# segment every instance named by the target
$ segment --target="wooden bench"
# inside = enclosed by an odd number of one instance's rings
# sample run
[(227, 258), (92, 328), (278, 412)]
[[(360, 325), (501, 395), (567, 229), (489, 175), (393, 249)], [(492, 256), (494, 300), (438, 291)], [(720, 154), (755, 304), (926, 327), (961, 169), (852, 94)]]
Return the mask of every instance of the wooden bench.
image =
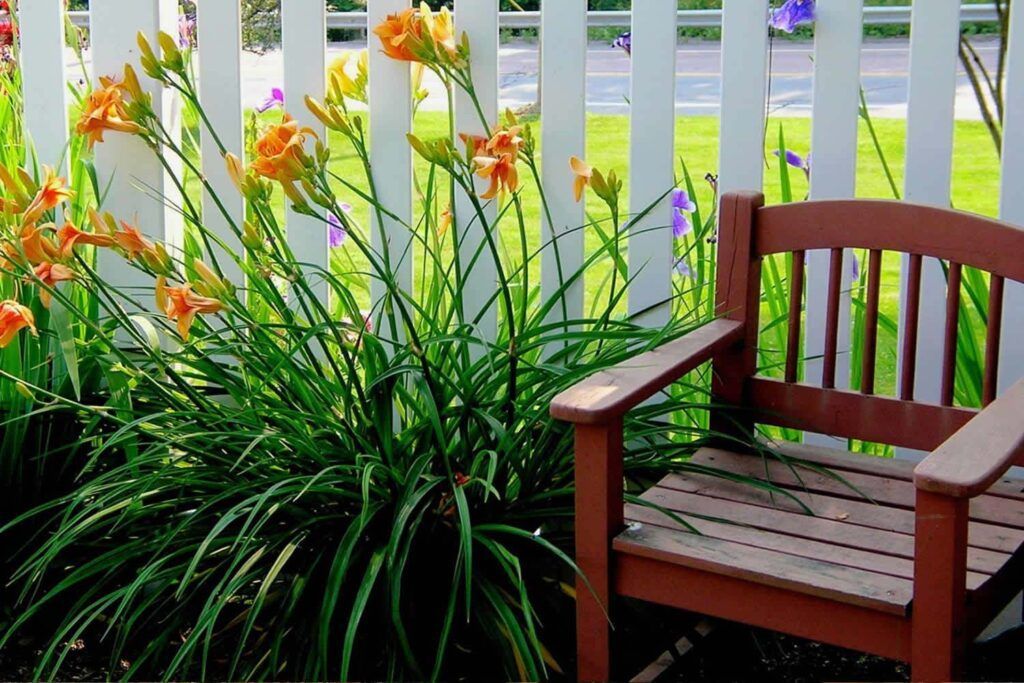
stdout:
[[(1005, 279), (1024, 281), (1024, 231), (1002, 223), (952, 211), (888, 201), (819, 201), (764, 208), (761, 194), (737, 193), (723, 198), (716, 303), (719, 318), (694, 333), (590, 377), (554, 399), (551, 415), (576, 424), (576, 559), (588, 581), (577, 581), (578, 674), (581, 681), (610, 678), (610, 598), (617, 593), (911, 662), (913, 680), (956, 680), (962, 675), (966, 646), (1024, 585), (1024, 482), (1004, 477), (1011, 464), (1024, 464), (1024, 380), (996, 398), (1002, 296)], [(673, 511), (699, 529), (696, 534), (653, 507), (623, 503), (622, 416), (684, 374), (709, 360), (713, 363), (713, 393), (732, 409), (711, 415), (713, 429), (749, 440), (756, 424), (768, 424), (931, 452), (919, 465), (802, 444), (773, 444), (770, 458), (761, 449), (703, 448), (691, 463), (771, 482), (781, 493), (685, 468), (643, 493), (642, 499)], [(982, 411), (953, 405), (961, 272), (965, 264), (991, 273)], [(909, 253), (899, 397), (875, 396), (874, 377), (882, 251)], [(861, 391), (835, 389), (836, 348), (843, 247), (869, 250), (862, 375)], [(794, 254), (785, 379), (757, 376), (761, 261), (766, 255)], [(831, 250), (822, 386), (798, 383), (805, 253), (813, 248)], [(914, 367), (923, 258), (940, 258), (948, 264), (947, 310), (942, 368)], [(941, 372), (941, 398), (934, 404), (913, 400), (914, 377), (917, 372)]]

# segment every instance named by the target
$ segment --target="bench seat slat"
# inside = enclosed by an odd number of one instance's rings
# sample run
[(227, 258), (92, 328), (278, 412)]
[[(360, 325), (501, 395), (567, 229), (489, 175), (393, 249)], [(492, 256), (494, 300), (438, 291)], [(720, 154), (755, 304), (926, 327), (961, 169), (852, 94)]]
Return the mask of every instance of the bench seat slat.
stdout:
[(794, 555), (651, 525), (629, 527), (614, 539), (613, 547), (616, 552), (644, 557), (672, 564), (710, 571), (727, 576), (744, 579), (771, 586), (800, 592), (898, 615), (906, 615), (912, 596), (912, 581), (901, 578)]
[[(886, 557), (899, 558), (907, 563), (905, 575), (902, 571), (896, 574), (911, 578), (914, 540), (912, 535), (863, 526), (786, 510), (721, 499), (658, 487), (646, 491), (642, 498), (654, 504), (677, 513), (701, 533), (716, 535), (730, 532), (737, 524), (744, 525), (742, 537), (765, 532), (790, 536), (796, 543), (817, 542), (827, 543), (830, 549), (847, 548), (868, 552), (880, 562), (887, 562)], [(971, 546), (968, 551), (968, 570), (990, 575), (1000, 569), (1009, 558), (1010, 554)], [(634, 514), (636, 520), (671, 527), (677, 524), (661, 510), (640, 506), (626, 507), (627, 515)], [(716, 522), (696, 516), (730, 521), (729, 529), (717, 529)]]
[[(761, 478), (781, 487), (801, 493), (824, 494), (835, 497), (886, 505), (913, 511), (916, 490), (912, 482), (886, 477), (852, 472), (822, 473), (793, 462), (785, 463), (770, 457), (765, 458), (733, 453), (728, 451), (705, 448), (693, 456), (692, 463), (721, 468), (739, 475)], [(997, 496), (982, 495), (971, 500), (970, 515), (971, 520), (1024, 529), (1024, 506)]]

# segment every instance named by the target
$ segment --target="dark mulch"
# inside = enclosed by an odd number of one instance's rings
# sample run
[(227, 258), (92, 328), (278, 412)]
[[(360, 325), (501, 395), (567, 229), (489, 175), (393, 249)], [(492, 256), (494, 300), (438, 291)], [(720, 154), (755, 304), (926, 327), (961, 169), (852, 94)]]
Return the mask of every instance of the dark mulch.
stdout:
[[(616, 609), (618, 628), (613, 638), (615, 646), (615, 676), (623, 681), (633, 678), (684, 637), (695, 644), (657, 677), (656, 683), (678, 683), (694, 681), (780, 683), (810, 683), (820, 681), (909, 681), (909, 667), (904, 663), (729, 622), (708, 620), (700, 616), (630, 600), (619, 600)], [(975, 681), (1024, 681), (1024, 625), (993, 639), (973, 645), (968, 666), (969, 679)], [(703, 638), (694, 629), (701, 621), (712, 624), (711, 632)]]
[[(658, 683), (690, 682), (695, 681), (781, 683), (809, 683), (821, 681), (909, 681), (909, 667), (903, 663), (802, 639), (728, 623), (717, 623), (715, 629), (658, 679)], [(973, 646), (967, 676), (973, 681), (1022, 681), (1024, 675), (1024, 627), (1019, 627), (997, 638)]]

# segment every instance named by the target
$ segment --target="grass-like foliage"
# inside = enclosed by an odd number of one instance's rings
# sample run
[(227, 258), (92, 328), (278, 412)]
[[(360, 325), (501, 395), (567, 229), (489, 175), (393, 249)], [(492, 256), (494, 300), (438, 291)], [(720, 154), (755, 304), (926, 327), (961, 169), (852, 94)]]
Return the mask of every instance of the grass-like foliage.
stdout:
[[(518, 173), (537, 181), (532, 133), (513, 119), (481, 122), (489, 137), (411, 142), (431, 166), (418, 183), (417, 219), (407, 226), (377, 199), (363, 116), (349, 111), (346, 101), (364, 96), (365, 80), (357, 71), (334, 75), (328, 101), (307, 103), (364, 161), (365, 180), (330, 174), (328, 149), (288, 120), (255, 137), (250, 166), (221, 150), (248, 208), (244, 223), (222, 211), (229, 234), (214, 232), (186, 192), (175, 200), (189, 230), (183, 251), (150, 240), (110, 215), (89, 211), (90, 230), (23, 232), (34, 206), (16, 201), (42, 191), (29, 176), (11, 178), (6, 191), (15, 200), (3, 265), (10, 298), (32, 303), (38, 337), (19, 336), (22, 350), (60, 343), (66, 365), (89, 367), (102, 389), (98, 397), (71, 395), (5, 366), (1, 373), (29, 406), (59, 406), (77, 416), (85, 462), (73, 493), (16, 518), (1, 533), (21, 532), (31, 538), (17, 549), (20, 608), (0, 647), (32, 628), (48, 634), (36, 675), (55, 678), (77, 642), (110, 656), (110, 676), (127, 678), (326, 679), (543, 678), (571, 663), (547, 643), (565, 639), (575, 568), (570, 557), (573, 479), (572, 432), (547, 416), (551, 397), (584, 377), (701, 325), (706, 307), (695, 299), (690, 314), (654, 330), (617, 315), (629, 284), (621, 244), (636, 217), (619, 220), (616, 175), (588, 169), (587, 181), (615, 218), (610, 224), (579, 226), (603, 235), (603, 246), (574, 272), (561, 272), (561, 289), (543, 296), (529, 269), (557, 239), (530, 250), (518, 190)], [(78, 140), (129, 133), (206, 185), (193, 157), (161, 124), (130, 67), (122, 79), (104, 83), (84, 101)], [(634, 412), (627, 423), (627, 475), (636, 482), (671, 467), (706, 433), (696, 418), (669, 427), (665, 406), (651, 405)], [(274, 208), (282, 190), (293, 209), (343, 229), (367, 271), (340, 273), (296, 260)], [(411, 55), (475, 100), (467, 45), (444, 34), (446, 17), (412, 14)], [(205, 123), (188, 60), (170, 36), (161, 35), (159, 55), (141, 38), (142, 71), (181, 95)], [(377, 245), (340, 205), (339, 193), (367, 202), (378, 224), (401, 225), (411, 245), (397, 257)], [(126, 266), (152, 278), (158, 311), (146, 292), (117, 286), (118, 272), (96, 272), (87, 245), (120, 252)], [(612, 274), (591, 314), (566, 319), (567, 293), (597, 267)], [(498, 283), (482, 310), (471, 310), (472, 273), (483, 263), (494, 267)], [(522, 242), (497, 244), (498, 223), (517, 225)], [(699, 408), (707, 401), (699, 385), (679, 389), (679, 396)], [(401, 263), (416, 258), (416, 283), (401, 282)], [(372, 310), (363, 311), (365, 282), (373, 282)], [(495, 193), (478, 190), (479, 175), (496, 181)], [(58, 208), (54, 202), (34, 218), (40, 226)], [(496, 336), (483, 330), (490, 315), (497, 319)], [(56, 264), (72, 274), (55, 281)], [(452, 209), (458, 192), (469, 204)], [(244, 275), (229, 283), (225, 271)]]

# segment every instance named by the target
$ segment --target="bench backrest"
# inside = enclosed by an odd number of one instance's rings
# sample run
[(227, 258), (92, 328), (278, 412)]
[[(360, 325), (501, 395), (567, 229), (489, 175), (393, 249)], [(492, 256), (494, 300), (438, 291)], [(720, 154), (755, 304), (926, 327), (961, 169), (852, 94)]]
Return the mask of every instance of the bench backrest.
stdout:
[[(766, 207), (761, 193), (731, 193), (722, 198), (716, 308), (719, 316), (745, 322), (746, 336), (743, 347), (715, 359), (714, 391), (724, 400), (748, 407), (748, 421), (931, 451), (969, 420), (978, 410), (953, 405), (963, 267), (969, 266), (990, 274), (983, 376), (983, 404), (991, 402), (996, 395), (1004, 284), (1007, 279), (1024, 283), (1024, 229), (971, 214), (901, 202), (878, 200), (813, 201)], [(792, 253), (792, 278), (787, 284), (789, 308), (784, 378), (779, 379), (757, 375), (762, 262), (766, 256)], [(875, 383), (882, 256), (885, 251), (904, 253), (904, 295), (899, 324), (902, 328), (897, 396), (876, 396)], [(845, 248), (868, 249), (863, 334), (850, 342), (861, 350), (860, 386), (855, 390), (836, 389), (836, 364), (850, 361), (837, 348)], [(813, 384), (798, 381), (802, 350), (804, 270), (809, 250), (826, 250), (830, 255), (821, 380)], [(916, 367), (922, 271), (930, 259), (940, 259), (946, 274), (946, 307), (941, 368)], [(934, 404), (914, 399), (914, 377), (918, 373), (941, 373), (940, 400)]]

